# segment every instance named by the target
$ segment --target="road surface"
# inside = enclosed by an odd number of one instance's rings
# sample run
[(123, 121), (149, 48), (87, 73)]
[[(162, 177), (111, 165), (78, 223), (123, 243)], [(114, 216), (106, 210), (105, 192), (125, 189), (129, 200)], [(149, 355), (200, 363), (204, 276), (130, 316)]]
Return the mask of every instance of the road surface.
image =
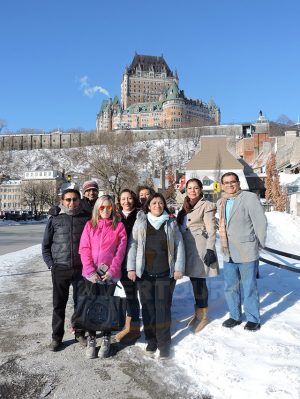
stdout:
[(9, 225), (0, 225), (0, 256), (9, 253), (24, 249), (37, 244), (41, 243), (46, 224), (44, 223), (40, 223), (38, 224), (31, 224)]

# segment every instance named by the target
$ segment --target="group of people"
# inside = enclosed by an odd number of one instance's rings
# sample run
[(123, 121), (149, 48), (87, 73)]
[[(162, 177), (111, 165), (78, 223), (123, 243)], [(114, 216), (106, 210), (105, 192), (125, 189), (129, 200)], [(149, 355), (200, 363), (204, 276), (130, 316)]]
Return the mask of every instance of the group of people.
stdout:
[[(225, 328), (232, 328), (242, 323), (241, 298), (241, 284), (244, 292), (244, 311), (247, 322), (244, 328), (253, 332), (260, 328), (259, 300), (256, 279), (258, 264), (258, 246), (264, 246), (266, 234), (266, 219), (261, 205), (256, 195), (249, 192), (241, 191), (238, 175), (228, 171), (221, 178), (223, 195), (216, 205), (204, 198), (202, 182), (194, 177), (186, 182), (186, 195), (183, 205), (176, 218), (170, 214), (164, 196), (148, 187), (139, 187), (137, 194), (128, 188), (121, 192), (116, 205), (109, 195), (98, 196), (99, 191), (96, 181), (84, 182), (82, 199), (79, 191), (70, 188), (63, 192), (60, 206), (53, 207), (45, 230), (42, 247), (43, 259), (52, 273), (53, 293), (52, 338), (49, 350), (56, 351), (61, 348), (64, 331), (65, 311), (71, 283), (73, 287), (73, 297), (75, 310), (78, 296), (92, 291), (97, 295), (114, 295), (117, 282), (121, 280), (127, 299), (127, 313), (124, 329), (114, 335), (107, 331), (103, 332), (98, 357), (108, 357), (111, 341), (125, 344), (134, 344), (141, 334), (140, 303), (145, 337), (147, 343), (146, 352), (153, 354), (158, 348), (160, 360), (170, 358), (171, 338), (171, 304), (176, 281), (185, 276), (190, 277), (195, 301), (195, 312), (188, 325), (194, 333), (198, 333), (209, 323), (208, 310), (208, 290), (205, 278), (219, 275), (219, 266), (215, 247), (217, 226), (216, 213), (218, 207), (220, 240), (224, 263), (225, 296), (231, 316), (222, 323)], [(86, 357), (96, 358), (96, 331), (74, 330), (75, 338), (82, 346), (86, 346)]]

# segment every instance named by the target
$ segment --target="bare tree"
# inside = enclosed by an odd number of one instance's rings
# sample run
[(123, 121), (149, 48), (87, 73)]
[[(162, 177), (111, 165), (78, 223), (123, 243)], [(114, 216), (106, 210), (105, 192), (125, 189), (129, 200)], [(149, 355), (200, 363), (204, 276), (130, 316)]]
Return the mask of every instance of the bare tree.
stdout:
[(55, 182), (41, 181), (29, 181), (24, 183), (22, 190), (23, 198), (23, 203), (27, 205), (35, 216), (40, 212), (44, 212), (46, 205), (51, 206), (57, 203), (58, 196), (57, 195), (57, 190)]
[(35, 182), (26, 182), (23, 186), (22, 192), (23, 196), (23, 203), (28, 206), (34, 215), (37, 215), (38, 211), (39, 201), (39, 187), (37, 183)]
[(138, 169), (139, 159), (143, 154), (143, 150), (139, 150), (133, 141), (132, 136), (129, 132), (121, 136), (112, 136), (109, 144), (101, 147), (101, 151), (97, 148), (92, 148), (87, 159), (88, 169), (90, 173), (99, 178), (102, 182), (106, 190), (116, 196), (118, 196), (122, 189), (126, 187), (133, 189), (138, 181)]
[(10, 175), (11, 163), (11, 154), (8, 152), (0, 151), (0, 177), (2, 176), (6, 176)]
[(194, 148), (197, 148), (200, 142), (201, 138), (201, 130), (198, 128), (194, 128), (191, 136), (191, 140), (193, 144)]

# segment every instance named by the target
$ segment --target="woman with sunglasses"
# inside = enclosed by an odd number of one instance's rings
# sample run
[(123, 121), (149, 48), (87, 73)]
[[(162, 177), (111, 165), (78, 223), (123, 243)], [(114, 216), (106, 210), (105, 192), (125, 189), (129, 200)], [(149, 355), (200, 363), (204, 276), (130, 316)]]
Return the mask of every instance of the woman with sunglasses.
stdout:
[(165, 198), (159, 193), (155, 193), (148, 198), (145, 207), (145, 212), (139, 212), (132, 231), (127, 259), (128, 278), (133, 281), (137, 281), (142, 307), (142, 313), (145, 337), (148, 343), (146, 350), (148, 354), (154, 354), (158, 348), (160, 352), (160, 359), (167, 359), (170, 355), (171, 333), (170, 335), (172, 294), (175, 287), (176, 280), (182, 278), (185, 268), (185, 260), (183, 240), (175, 219), (170, 218)]
[[(87, 285), (93, 284), (93, 289), (100, 295), (113, 295), (116, 287), (116, 282), (121, 278), (121, 267), (125, 255), (127, 240), (126, 231), (124, 225), (118, 221), (113, 200), (109, 195), (104, 195), (98, 198), (94, 206), (91, 220), (86, 225), (81, 237), (79, 251), (83, 265), (82, 274), (87, 280)], [(86, 353), (87, 358), (96, 358), (96, 331), (89, 331)], [(105, 332), (98, 357), (103, 358), (108, 356), (110, 345), (111, 332)], [(97, 274), (97, 270), (100, 265), (108, 270), (101, 277)]]
[[(125, 344), (134, 344), (140, 336), (140, 307), (137, 290), (137, 284), (128, 278), (126, 264), (126, 258), (125, 258), (122, 265), (122, 271), (121, 282), (124, 288), (127, 300), (127, 311), (126, 322), (123, 330), (118, 333), (114, 336), (115, 341)], [(119, 198), (120, 214), (121, 220), (125, 227), (128, 240), (130, 236), (139, 210), (137, 205), (139, 205), (137, 195), (132, 191), (128, 189), (125, 189), (121, 191)]]

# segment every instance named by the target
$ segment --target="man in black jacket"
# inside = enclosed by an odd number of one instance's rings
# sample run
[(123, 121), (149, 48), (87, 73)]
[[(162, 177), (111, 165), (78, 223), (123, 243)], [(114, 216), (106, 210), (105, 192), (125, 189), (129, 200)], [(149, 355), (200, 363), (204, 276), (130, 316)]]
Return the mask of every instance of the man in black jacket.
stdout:
[[(68, 299), (70, 286), (72, 283), (73, 289), (74, 308), (76, 305), (76, 301), (80, 285), (79, 283), (82, 279), (82, 263), (78, 252), (81, 235), (86, 223), (91, 217), (82, 207), (80, 200), (80, 192), (74, 189), (68, 189), (63, 192), (60, 206), (56, 206), (50, 209), (49, 214), (51, 215), (45, 229), (42, 245), (42, 254), (45, 262), (52, 273), (53, 293), (52, 339), (49, 349), (56, 352), (61, 347), (64, 331), (65, 311)], [(84, 331), (75, 331), (75, 338), (83, 345), (87, 344), (84, 335)]]

